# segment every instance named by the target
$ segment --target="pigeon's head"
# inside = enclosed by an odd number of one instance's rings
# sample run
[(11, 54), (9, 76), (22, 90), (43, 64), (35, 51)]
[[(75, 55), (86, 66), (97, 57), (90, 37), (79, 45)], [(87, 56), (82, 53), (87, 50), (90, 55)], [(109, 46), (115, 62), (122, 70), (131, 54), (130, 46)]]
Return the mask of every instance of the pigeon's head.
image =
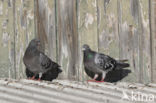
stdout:
[(41, 44), (39, 39), (35, 39), (31, 40), (31, 41), (29, 45), (33, 47), (39, 47)]
[(82, 49), (83, 51), (90, 50), (90, 49), (89, 45), (85, 44), (82, 46)]

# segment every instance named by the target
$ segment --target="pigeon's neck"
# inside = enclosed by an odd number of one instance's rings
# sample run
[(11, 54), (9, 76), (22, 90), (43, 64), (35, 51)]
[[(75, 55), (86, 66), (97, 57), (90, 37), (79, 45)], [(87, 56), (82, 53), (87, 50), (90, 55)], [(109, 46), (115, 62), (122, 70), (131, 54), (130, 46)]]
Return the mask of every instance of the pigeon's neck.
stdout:
[(93, 58), (93, 55), (91, 50), (88, 50), (84, 52), (84, 57), (85, 59), (89, 59)]
[(28, 47), (26, 51), (26, 55), (37, 55), (38, 51), (36, 47), (31, 46), (29, 47)]

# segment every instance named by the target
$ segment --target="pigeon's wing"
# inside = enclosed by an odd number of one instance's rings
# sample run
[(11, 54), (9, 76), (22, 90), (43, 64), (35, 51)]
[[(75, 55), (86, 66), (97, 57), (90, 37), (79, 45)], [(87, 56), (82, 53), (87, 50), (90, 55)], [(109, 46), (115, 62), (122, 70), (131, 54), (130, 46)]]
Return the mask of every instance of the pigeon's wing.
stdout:
[(102, 69), (104, 71), (110, 71), (114, 69), (116, 65), (116, 60), (108, 56), (103, 54), (97, 53), (95, 56), (94, 63), (95, 61), (96, 66), (100, 69)]
[(50, 68), (52, 62), (51, 59), (44, 54), (42, 53), (40, 53), (40, 63), (43, 68), (46, 69)]

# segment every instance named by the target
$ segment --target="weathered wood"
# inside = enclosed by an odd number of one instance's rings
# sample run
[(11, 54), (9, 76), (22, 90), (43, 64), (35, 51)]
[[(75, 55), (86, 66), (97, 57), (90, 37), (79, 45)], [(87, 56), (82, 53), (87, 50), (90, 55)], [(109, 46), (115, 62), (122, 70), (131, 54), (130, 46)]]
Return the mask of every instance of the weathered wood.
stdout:
[(46, 18), (46, 13), (45, 8), (47, 7), (41, 5), (46, 5), (44, 4), (48, 1), (38, 0), (34, 1), (36, 2), (35, 5), (36, 3), (36, 8), (34, 9), (38, 9), (34, 11), (36, 11), (35, 15), (37, 18), (36, 17), (37, 21), (37, 26), (36, 24), (37, 28), (36, 32), (37, 34), (36, 33), (37, 38), (39, 38), (41, 42), (41, 46), (43, 46), (39, 49), (44, 52), (46, 50), (47, 46), (47, 41), (48, 43), (47, 38), (48, 40), (46, 33), (46, 27), (44, 26), (48, 26), (43, 24), (47, 22), (45, 22)]
[(27, 46), (29, 42), (34, 36), (34, 10), (33, 12), (34, 2), (31, 0), (26, 0), (22, 1), (14, 1), (15, 3), (15, 19), (14, 17), (15, 25), (14, 27), (15, 31), (15, 36), (14, 34), (15, 42), (15, 47), (16, 59), (15, 63), (16, 61), (16, 74), (17, 78), (22, 78), (25, 74), (25, 66), (23, 64), (23, 57), (25, 49)]
[[(120, 54), (120, 58), (128, 58), (130, 61), (131, 67), (130, 67), (132, 71), (131, 76), (129, 76), (129, 81), (130, 80), (137, 82), (142, 82), (146, 83), (150, 81), (150, 76), (151, 72), (150, 68), (151, 68), (150, 47), (150, 38), (149, 27), (148, 6), (148, 2), (147, 0), (143, 1), (135, 0), (118, 0), (118, 4), (119, 26), (119, 38), (120, 44), (119, 42)], [(128, 78), (127, 79), (124, 80), (127, 80)]]
[(76, 69), (77, 56), (78, 58), (77, 52), (78, 42), (77, 37), (78, 39), (77, 32), (77, 27), (76, 6), (76, 0), (58, 0), (56, 1), (57, 11), (57, 39), (58, 57), (60, 65), (62, 66), (63, 72), (62, 74), (64, 75), (63, 78), (75, 79), (76, 77), (76, 72), (78, 69), (77, 67)]
[(0, 47), (3, 50), (0, 52), (4, 54), (1, 54), (2, 60), (0, 61), (3, 61), (1, 66), (4, 66), (5, 70), (2, 75), (0, 76), (3, 77), (3, 74), (7, 77), (14, 78), (20, 78), (24, 76), (25, 75), (25, 71), (22, 59), (23, 57), (24, 52), (25, 48), (32, 37), (33, 37), (34, 33), (34, 29), (33, 14), (34, 14), (33, 9), (33, 2), (32, 0), (18, 1), (13, 1), (9, 0), (7, 1), (0, 1), (2, 6), (1, 16), (0, 19), (1, 19), (3, 24), (0, 30), (3, 35), (1, 35), (0, 36), (2, 36), (2, 47)]
[(15, 58), (14, 53), (15, 52), (14, 45), (14, 34), (13, 30), (14, 26), (13, 23), (14, 19), (13, 14), (13, 3), (9, 1), (3, 1), (1, 0), (0, 3), (0, 41), (1, 39), (0, 45), (1, 43), (0, 48), (1, 50), (0, 55), (1, 59), (0, 57), (0, 67), (1, 71), (0, 73), (0, 77), (4, 77), (15, 78), (15, 74), (14, 63), (15, 65), (14, 56)]
[(56, 41), (55, 24), (55, 0), (46, 0), (48, 1), (42, 0), (37, 0), (36, 2), (37, 6), (38, 7), (34, 9), (38, 9), (36, 11), (36, 15), (38, 20), (37, 21), (38, 31), (37, 29), (37, 34), (36, 34), (39, 39), (41, 40), (43, 48), (40, 49), (44, 49), (45, 53), (53, 60), (56, 61)]
[(119, 42), (118, 29), (117, 8), (117, 0), (116, 1), (108, 0), (97, 0), (98, 8), (97, 13), (98, 13), (97, 17), (98, 15), (98, 26), (97, 24), (98, 29), (99, 43), (98, 41), (99, 45), (99, 51), (109, 55), (115, 58), (119, 58), (119, 47), (118, 49), (119, 44), (118, 44)]
[(143, 58), (142, 59), (143, 61), (141, 65), (143, 66), (143, 72), (142, 77), (143, 75), (143, 81), (141, 82), (146, 83), (152, 82), (151, 81), (151, 54), (150, 56), (151, 51), (149, 50), (151, 50), (150, 46), (151, 48), (150, 44), (151, 46), (150, 41), (150, 32), (149, 17), (149, 1), (147, 0), (141, 0), (140, 3), (140, 15), (141, 19), (139, 20), (141, 20), (140, 24), (142, 25), (140, 25), (142, 29), (142, 41), (141, 45), (142, 43), (143, 56), (142, 54)]
[(150, 8), (150, 16), (149, 20), (150, 18), (151, 28), (151, 40), (150, 38), (151, 44), (151, 55), (152, 65), (151, 70), (152, 68), (152, 75), (151, 73), (152, 77), (152, 82), (155, 82), (156, 84), (156, 78), (155, 80), (156, 76), (156, 28), (155, 30), (156, 26), (156, 0), (150, 0), (150, 6), (149, 4)]

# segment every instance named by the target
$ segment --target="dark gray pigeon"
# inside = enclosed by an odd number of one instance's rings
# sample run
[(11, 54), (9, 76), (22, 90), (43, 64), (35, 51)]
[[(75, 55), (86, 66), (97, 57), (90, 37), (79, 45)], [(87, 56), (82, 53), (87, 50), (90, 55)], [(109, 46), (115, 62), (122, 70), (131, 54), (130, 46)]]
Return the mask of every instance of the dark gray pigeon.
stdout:
[(40, 41), (37, 39), (33, 39), (29, 44), (25, 52), (23, 59), (23, 61), (26, 67), (26, 69), (28, 69), (30, 73), (34, 75), (31, 79), (35, 79), (35, 78), (39, 73), (39, 80), (41, 79), (42, 75), (43, 74), (47, 74), (47, 72), (52, 71), (54, 71), (53, 74), (51, 72), (51, 76), (52, 75), (58, 74), (57, 75), (61, 72), (63, 71), (59, 68), (60, 66), (56, 63), (54, 62), (42, 52), (39, 49), (40, 45)]
[(120, 69), (124, 68), (129, 67), (129, 64), (127, 63), (123, 63), (125, 62), (120, 60), (120, 61), (114, 59), (107, 55), (101, 53), (97, 53), (97, 52), (91, 50), (89, 46), (86, 44), (84, 44), (82, 49), (83, 49), (84, 56), (83, 60), (84, 64), (84, 68), (89, 71), (93, 72), (95, 74), (93, 80), (93, 81), (97, 81), (95, 80), (97, 79), (99, 75), (97, 74), (102, 74), (101, 82), (102, 80), (103, 82), (106, 75), (109, 71), (112, 71), (116, 69)]

